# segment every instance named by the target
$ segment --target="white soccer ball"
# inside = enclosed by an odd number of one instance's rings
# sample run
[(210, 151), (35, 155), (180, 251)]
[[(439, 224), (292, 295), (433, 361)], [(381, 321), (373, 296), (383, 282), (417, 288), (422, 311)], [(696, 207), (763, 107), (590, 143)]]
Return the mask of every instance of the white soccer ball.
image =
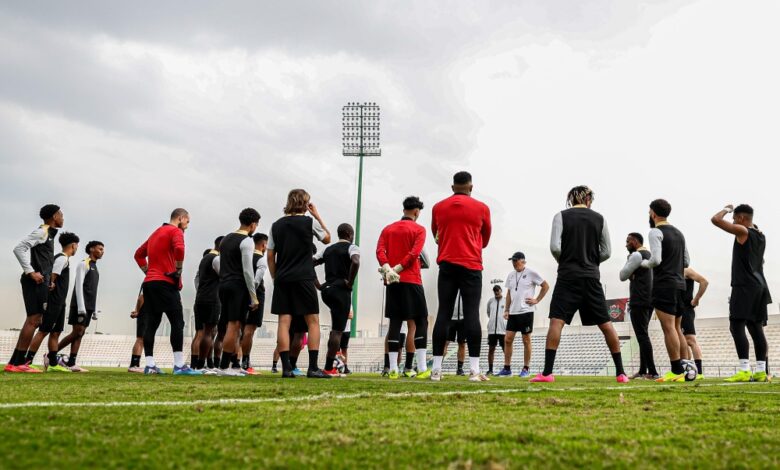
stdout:
[(695, 363), (687, 362), (684, 366), (684, 377), (686, 382), (695, 381), (697, 377), (698, 373)]
[(334, 366), (338, 372), (343, 374), (345, 369), (345, 364), (342, 359), (338, 356), (336, 356), (336, 358), (334, 362)]

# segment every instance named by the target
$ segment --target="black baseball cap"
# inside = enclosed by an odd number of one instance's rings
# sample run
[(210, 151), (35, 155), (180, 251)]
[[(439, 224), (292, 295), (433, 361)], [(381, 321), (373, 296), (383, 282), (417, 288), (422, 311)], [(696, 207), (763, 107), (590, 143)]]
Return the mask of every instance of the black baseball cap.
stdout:
[(512, 261), (521, 260), (525, 260), (526, 258), (523, 252), (515, 252), (509, 260)]

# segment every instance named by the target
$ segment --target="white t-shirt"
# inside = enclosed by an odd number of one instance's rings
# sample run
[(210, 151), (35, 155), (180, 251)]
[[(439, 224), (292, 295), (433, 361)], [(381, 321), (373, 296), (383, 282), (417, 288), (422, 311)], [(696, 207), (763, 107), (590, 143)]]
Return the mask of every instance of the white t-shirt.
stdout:
[(508, 275), (505, 287), (511, 296), (510, 315), (516, 314), (529, 313), (535, 311), (535, 306), (527, 305), (526, 298), (534, 298), (536, 287), (542, 284), (544, 280), (538, 273), (526, 267), (522, 272), (513, 271)]

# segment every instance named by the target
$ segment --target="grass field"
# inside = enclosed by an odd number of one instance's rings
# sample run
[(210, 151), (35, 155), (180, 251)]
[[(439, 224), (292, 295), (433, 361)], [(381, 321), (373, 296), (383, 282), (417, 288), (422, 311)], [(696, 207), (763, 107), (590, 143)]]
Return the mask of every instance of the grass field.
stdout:
[(513, 378), (475, 384), (449, 375), (440, 383), (410, 380), (391, 381), (371, 375), (328, 380), (283, 380), (270, 374), (247, 378), (143, 376), (108, 370), (86, 374), (0, 375), (0, 468), (209, 468), (415, 468), (620, 467), (777, 468), (780, 464), (780, 387), (775, 384), (749, 384), (729, 386), (717, 381), (662, 385), (646, 381), (620, 386), (608, 377), (564, 377), (554, 384), (538, 386)]

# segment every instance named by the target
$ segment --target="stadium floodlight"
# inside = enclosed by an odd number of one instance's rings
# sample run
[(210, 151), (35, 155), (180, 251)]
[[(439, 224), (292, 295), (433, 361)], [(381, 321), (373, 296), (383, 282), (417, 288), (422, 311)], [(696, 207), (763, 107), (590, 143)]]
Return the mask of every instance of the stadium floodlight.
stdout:
[[(360, 242), (361, 208), (362, 202), (363, 157), (381, 157), (380, 134), (380, 107), (374, 102), (350, 102), (342, 108), (343, 142), (343, 156), (359, 158), (359, 167), (355, 232), (355, 244), (359, 246)], [(358, 302), (358, 281), (356, 278), (352, 293), (353, 317), (351, 322), (350, 335), (355, 338), (357, 330)]]

